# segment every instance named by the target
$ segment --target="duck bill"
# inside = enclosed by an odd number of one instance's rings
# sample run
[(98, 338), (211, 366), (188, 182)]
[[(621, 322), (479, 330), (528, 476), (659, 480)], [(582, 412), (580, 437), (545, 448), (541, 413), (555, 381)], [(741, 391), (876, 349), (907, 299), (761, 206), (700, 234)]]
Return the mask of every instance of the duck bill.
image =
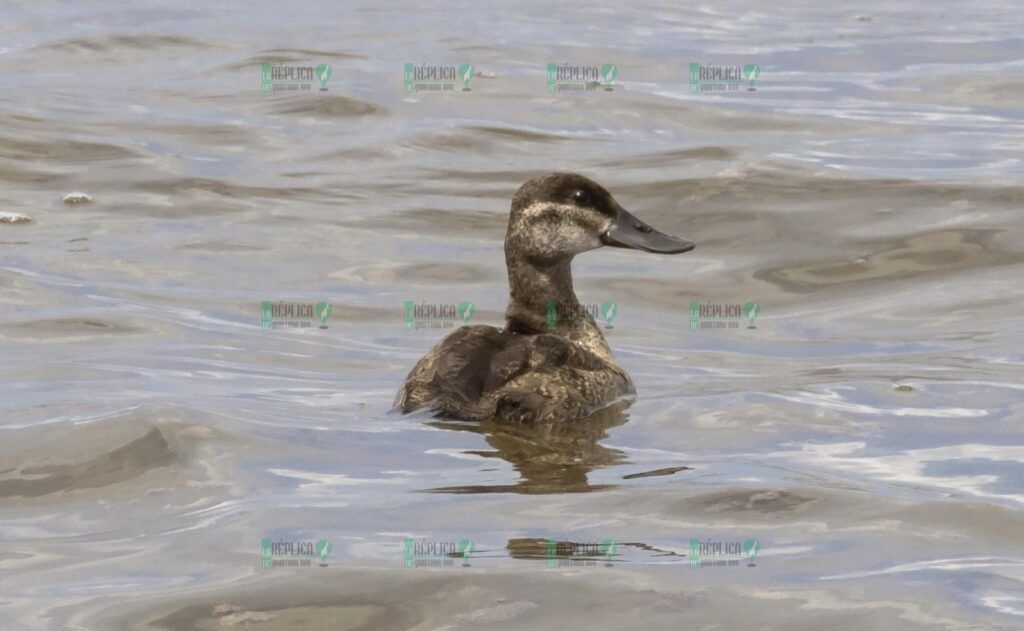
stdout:
[(603, 243), (610, 246), (636, 249), (654, 253), (671, 254), (685, 253), (695, 248), (695, 243), (690, 241), (661, 232), (641, 221), (627, 211), (619, 207), (617, 221), (600, 237)]

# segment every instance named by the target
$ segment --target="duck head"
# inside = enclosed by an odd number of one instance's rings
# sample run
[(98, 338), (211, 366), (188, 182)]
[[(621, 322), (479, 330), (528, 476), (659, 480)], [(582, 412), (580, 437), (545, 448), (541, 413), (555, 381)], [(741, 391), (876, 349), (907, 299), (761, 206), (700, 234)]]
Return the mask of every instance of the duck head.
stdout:
[[(694, 249), (695, 243), (657, 231), (628, 212), (599, 184), (581, 175), (566, 173), (556, 173), (535, 178), (524, 184), (513, 197), (505, 246), (505, 255), (510, 287), (510, 302), (506, 311), (507, 329), (519, 333), (542, 333), (550, 330), (549, 314), (553, 304), (557, 313), (570, 313), (580, 306), (572, 286), (571, 262), (575, 255), (607, 245), (664, 254), (679, 254)], [(593, 327), (584, 319), (571, 319), (556, 326), (559, 332)], [(610, 359), (611, 354), (599, 332), (593, 328), (594, 351)]]
[(570, 173), (555, 173), (532, 179), (521, 186), (513, 198), (505, 247), (507, 255), (516, 254), (536, 264), (553, 264), (571, 258), (577, 254), (606, 245), (663, 254), (680, 254), (694, 249), (695, 244), (687, 240), (660, 232), (629, 213), (599, 184), (581, 175)]

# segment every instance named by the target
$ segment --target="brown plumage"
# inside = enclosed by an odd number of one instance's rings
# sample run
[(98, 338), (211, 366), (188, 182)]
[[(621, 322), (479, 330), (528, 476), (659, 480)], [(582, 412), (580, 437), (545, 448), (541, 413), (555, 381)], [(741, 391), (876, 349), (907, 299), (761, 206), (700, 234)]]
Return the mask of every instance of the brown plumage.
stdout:
[(443, 339), (410, 371), (394, 403), (403, 413), (426, 407), (444, 416), (470, 420), (492, 419), (520, 423), (576, 420), (635, 393), (631, 379), (615, 361), (598, 325), (589, 317), (558, 318), (553, 331), (548, 328), (548, 314), (552, 302), (558, 314), (584, 314), (572, 288), (571, 261), (576, 254), (606, 245), (664, 253), (682, 253), (694, 248), (690, 242), (658, 232), (626, 212), (603, 187), (582, 176), (574, 174), (553, 174), (529, 180), (513, 197), (505, 246), (511, 294), (504, 329), (479, 325), (461, 327)]

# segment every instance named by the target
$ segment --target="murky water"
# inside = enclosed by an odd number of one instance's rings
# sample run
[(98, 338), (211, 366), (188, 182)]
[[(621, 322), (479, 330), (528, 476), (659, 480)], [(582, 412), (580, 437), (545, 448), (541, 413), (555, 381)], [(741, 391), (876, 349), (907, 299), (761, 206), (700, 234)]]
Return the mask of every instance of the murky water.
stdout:
[[(674, 3), (593, 4), (570, 9), (532, 1), (516, 11), (449, 2), (209, 6), (187, 2), (91, 5), (50, 2), (0, 7), (0, 210), (32, 219), (0, 221), (0, 627), (7, 628), (613, 628), (1017, 628), (1024, 623), (1024, 320), (1020, 319), (1024, 190), (1024, 47), (1018, 10), (1006, 1), (955, 5), (868, 3), (843, 9), (802, 1), (753, 11), (734, 2), (679, 9)], [(583, 303), (618, 306), (605, 337), (638, 386), (637, 403), (579, 426), (519, 428), (397, 416), (388, 411), (402, 376), (447, 330), (405, 328), (403, 303), (475, 304), (472, 322), (499, 325), (507, 296), (501, 248), (510, 195), (530, 176), (551, 170), (577, 170), (604, 184), (623, 205), (654, 226), (698, 242), (697, 251), (677, 258), (601, 249), (576, 259), (574, 284)], [(405, 63), (474, 65), (469, 91), (402, 92)], [(546, 62), (618, 67), (613, 90), (548, 93)], [(691, 93), (689, 63), (760, 66), (756, 90)], [(260, 94), (261, 64), (333, 67), (326, 90)], [(332, 542), (325, 567), (261, 567), (262, 540)], [(332, 305), (326, 328), (261, 329), (263, 302)], [(753, 328), (691, 329), (690, 302), (760, 306)], [(743, 545), (738, 564), (695, 568), (690, 541)], [(453, 544), (463, 551), (415, 561), (405, 568), (405, 538)], [(86, 192), (91, 203), (61, 202), (72, 191)]]

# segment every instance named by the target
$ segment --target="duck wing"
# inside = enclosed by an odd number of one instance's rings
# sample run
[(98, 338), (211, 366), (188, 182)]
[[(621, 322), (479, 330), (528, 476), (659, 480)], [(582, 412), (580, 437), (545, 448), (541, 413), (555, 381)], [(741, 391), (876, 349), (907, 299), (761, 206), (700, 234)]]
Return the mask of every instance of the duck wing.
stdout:
[(488, 326), (474, 325), (462, 327), (441, 340), (411, 371), (399, 391), (394, 405), (404, 413), (427, 407), (447, 415), (467, 420), (480, 420), (495, 417), (514, 422), (526, 422), (545, 419), (569, 419), (581, 417), (607, 404), (616, 397), (633, 392), (632, 383), (622, 369), (563, 337), (553, 334), (522, 335)]
[(485, 393), (498, 387), (525, 367), (529, 352), (523, 345), (508, 343), (515, 337), (493, 327), (482, 325), (462, 326), (444, 338), (414, 366), (399, 391), (394, 405), (404, 413), (428, 406), (461, 418), (474, 419), (489, 417), (489, 412), (480, 405)]
[(564, 337), (552, 334), (519, 336), (518, 343), (528, 348), (526, 367), (511, 376), (498, 388), (489, 393), (493, 416), (503, 421), (515, 423), (554, 422), (572, 421), (586, 417), (627, 395), (635, 393), (632, 382), (623, 369), (613, 362), (602, 358), (584, 347)]

